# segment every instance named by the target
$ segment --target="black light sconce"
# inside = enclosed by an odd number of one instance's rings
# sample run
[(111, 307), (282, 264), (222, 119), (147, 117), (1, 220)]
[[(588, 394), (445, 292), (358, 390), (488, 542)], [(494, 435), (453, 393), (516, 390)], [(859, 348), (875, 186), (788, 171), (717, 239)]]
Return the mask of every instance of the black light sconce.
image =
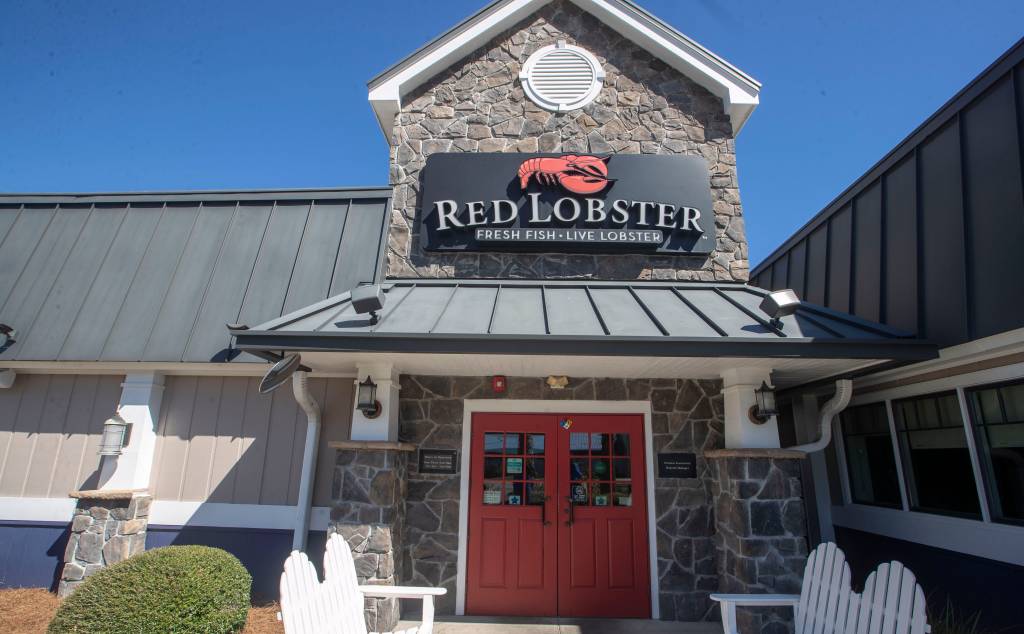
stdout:
[(371, 419), (377, 418), (381, 413), (382, 409), (382, 405), (376, 398), (377, 385), (373, 382), (371, 377), (368, 375), (365, 381), (358, 383), (356, 409), (360, 410), (366, 418)]
[(761, 386), (754, 391), (755, 399), (755, 404), (749, 410), (748, 415), (751, 421), (755, 424), (764, 424), (772, 417), (778, 415), (775, 396), (775, 388), (763, 381)]

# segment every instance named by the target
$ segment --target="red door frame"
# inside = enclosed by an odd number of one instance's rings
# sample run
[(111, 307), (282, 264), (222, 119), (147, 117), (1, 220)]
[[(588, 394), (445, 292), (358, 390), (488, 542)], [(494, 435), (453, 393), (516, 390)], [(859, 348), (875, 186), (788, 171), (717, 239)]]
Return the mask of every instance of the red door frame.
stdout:
[[(568, 416), (530, 412), (516, 413), (476, 413), (472, 414), (469, 465), (465, 585), (465, 614), (481, 615), (577, 616), (649, 618), (651, 611), (646, 439), (643, 414), (581, 414)], [(544, 479), (552, 493), (543, 505), (508, 506), (483, 504), (483, 480), (484, 434), (488, 432), (529, 433), (546, 434)], [(570, 525), (569, 433), (629, 433), (632, 492), (632, 507), (618, 507), (605, 499), (605, 507), (572, 506), (574, 524)], [(559, 425), (566, 419), (573, 421), (569, 431)]]

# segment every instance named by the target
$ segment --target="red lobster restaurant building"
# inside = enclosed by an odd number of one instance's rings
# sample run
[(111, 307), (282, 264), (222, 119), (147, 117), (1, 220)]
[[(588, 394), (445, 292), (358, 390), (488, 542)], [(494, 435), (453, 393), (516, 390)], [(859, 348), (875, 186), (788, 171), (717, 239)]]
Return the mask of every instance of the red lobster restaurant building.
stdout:
[[(691, 621), (718, 619), (710, 592), (797, 592), (807, 552), (822, 539), (837, 539), (863, 574), (892, 552), (909, 565), (940, 604), (946, 594), (1002, 624), (1013, 623), (998, 595), (1022, 584), (1022, 431), (1024, 418), (1023, 296), (1012, 239), (1022, 239), (1020, 47), (1012, 51), (757, 270), (751, 285), (734, 141), (759, 103), (759, 82), (627, 0), (498, 0), (369, 81), (369, 100), (389, 147), (390, 185), (371, 189), (2, 196), (0, 200), (0, 578), (8, 586), (51, 586), (66, 595), (91, 573), (148, 547), (189, 543), (213, 544), (235, 553), (253, 572), (256, 594), (275, 599), (282, 562), (293, 547), (319, 558), (328, 531), (347, 537), (364, 581), (447, 587), (441, 614), (630, 617)], [(743, 614), (743, 632), (779, 631), (779, 614)], [(393, 626), (399, 606), (383, 601), (370, 606), (371, 630)]]

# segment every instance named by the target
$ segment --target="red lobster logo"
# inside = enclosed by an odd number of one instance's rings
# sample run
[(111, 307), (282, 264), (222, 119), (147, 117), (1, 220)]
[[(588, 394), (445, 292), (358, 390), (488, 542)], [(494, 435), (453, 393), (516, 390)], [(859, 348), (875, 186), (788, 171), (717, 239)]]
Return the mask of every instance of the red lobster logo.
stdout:
[(559, 157), (531, 158), (523, 162), (517, 172), (520, 182), (520, 187), (525, 190), (531, 177), (536, 176), (536, 180), (543, 185), (550, 185), (558, 182), (562, 187), (570, 192), (583, 195), (598, 193), (607, 187), (608, 183), (614, 180), (608, 178), (607, 163), (610, 157), (601, 158), (593, 156), (564, 155)]

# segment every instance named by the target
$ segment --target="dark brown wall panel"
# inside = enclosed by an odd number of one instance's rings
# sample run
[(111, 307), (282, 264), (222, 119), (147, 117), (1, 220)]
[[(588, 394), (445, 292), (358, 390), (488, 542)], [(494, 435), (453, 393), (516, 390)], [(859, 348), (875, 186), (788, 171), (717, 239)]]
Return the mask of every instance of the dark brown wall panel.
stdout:
[(806, 239), (796, 244), (789, 253), (789, 269), (788, 282), (787, 286), (796, 292), (797, 296), (802, 299), (806, 299), (806, 286), (805, 281), (807, 246)]
[(916, 177), (916, 158), (912, 156), (893, 168), (884, 176), (884, 235), (885, 253), (883, 270), (884, 304), (882, 314), (884, 323), (912, 332), (918, 332), (918, 251)]
[(772, 274), (772, 290), (788, 288), (788, 254), (784, 254), (771, 266)]
[(965, 269), (959, 126), (955, 120), (920, 146), (918, 155), (919, 168), (921, 275), (921, 300), (923, 323), (930, 339), (946, 345), (963, 341), (967, 336)]
[(808, 249), (806, 279), (807, 280), (806, 299), (813, 303), (824, 305), (826, 300), (827, 269), (828, 235), (827, 224), (823, 224), (812, 233), (808, 240)]
[(881, 184), (877, 181), (862, 192), (855, 200), (853, 225), (854, 229), (853, 266), (853, 304), (850, 309), (857, 315), (868, 320), (876, 321), (880, 320), (881, 295), (883, 291), (881, 280), (882, 257), (884, 246), (882, 239), (882, 213)]
[(970, 265), (967, 272), (973, 337), (983, 337), (1018, 327), (1024, 310), (1024, 276), (1020, 276), (1021, 256), (1020, 246), (1024, 244), (1024, 197), (1022, 193), (1021, 170), (1012, 79), (1008, 76), (962, 112), (967, 247)]
[(827, 306), (837, 311), (850, 312), (850, 282), (852, 254), (852, 207), (848, 205), (839, 210), (830, 220), (828, 256), (828, 278), (826, 294)]

